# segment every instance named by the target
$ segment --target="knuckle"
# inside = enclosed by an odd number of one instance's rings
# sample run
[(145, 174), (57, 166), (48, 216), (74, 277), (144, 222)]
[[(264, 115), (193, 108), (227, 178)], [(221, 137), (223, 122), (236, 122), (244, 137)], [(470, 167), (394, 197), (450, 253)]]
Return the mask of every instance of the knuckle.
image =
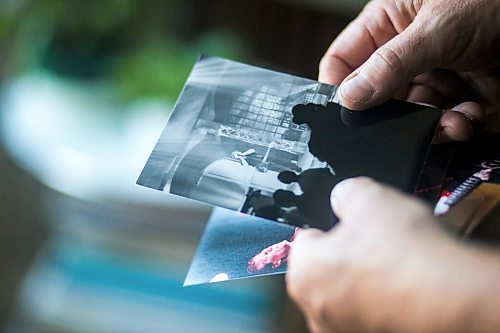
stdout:
[(390, 2), (393, 0), (375, 0), (373, 1), (368, 1), (363, 8), (362, 12), (364, 12), (368, 14), (371, 14), (373, 10), (379, 8), (383, 8), (390, 4)]
[(374, 54), (374, 60), (377, 66), (383, 66), (388, 68), (395, 73), (399, 73), (403, 71), (404, 67), (404, 63), (400, 54), (398, 51), (387, 45), (378, 49)]

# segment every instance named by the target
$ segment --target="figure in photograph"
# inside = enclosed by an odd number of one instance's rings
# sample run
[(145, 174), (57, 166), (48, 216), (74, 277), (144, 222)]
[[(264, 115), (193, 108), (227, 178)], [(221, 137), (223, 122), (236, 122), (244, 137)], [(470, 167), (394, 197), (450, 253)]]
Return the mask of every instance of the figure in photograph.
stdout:
[(215, 208), (208, 222), (186, 278), (185, 285), (190, 285), (236, 279), (254, 276), (283, 273), (286, 271), (286, 246), (275, 246), (275, 250), (267, 260), (271, 260), (275, 264), (266, 264), (258, 270), (249, 270), (248, 262), (270, 244), (277, 244), (283, 241), (292, 242), (297, 232), (297, 228), (279, 223), (220, 208)]
[(276, 269), (286, 264), (288, 257), (289, 252), (296, 235), (300, 232), (301, 228), (296, 227), (295, 231), (290, 240), (285, 240), (271, 245), (262, 250), (248, 261), (248, 271), (251, 273), (255, 273), (261, 271), (269, 265), (272, 269)]

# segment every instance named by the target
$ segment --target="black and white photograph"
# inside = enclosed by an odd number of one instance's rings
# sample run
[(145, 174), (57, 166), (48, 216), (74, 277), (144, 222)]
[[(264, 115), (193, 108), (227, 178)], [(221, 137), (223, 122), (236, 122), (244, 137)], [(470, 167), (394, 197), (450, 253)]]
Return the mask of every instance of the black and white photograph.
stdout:
[[(393, 100), (374, 108), (359, 113), (345, 109), (339, 104), (336, 87), (315, 81), (210, 56), (202, 56), (196, 64), (176, 104), (172, 114), (137, 183), (144, 186), (201, 201), (217, 206), (301, 227), (308, 226), (329, 230), (337, 220), (330, 208), (329, 193), (336, 183), (346, 178), (356, 176), (368, 176), (398, 187), (408, 192), (415, 192), (440, 115), (440, 110)], [(421, 123), (419, 127), (412, 126), (416, 122)]]
[(195, 255), (184, 283), (185, 286), (217, 282), (242, 278), (284, 273), (286, 272), (288, 254), (296, 235), (300, 232), (300, 228), (282, 224), (256, 217), (220, 208), (215, 208), (210, 218)]

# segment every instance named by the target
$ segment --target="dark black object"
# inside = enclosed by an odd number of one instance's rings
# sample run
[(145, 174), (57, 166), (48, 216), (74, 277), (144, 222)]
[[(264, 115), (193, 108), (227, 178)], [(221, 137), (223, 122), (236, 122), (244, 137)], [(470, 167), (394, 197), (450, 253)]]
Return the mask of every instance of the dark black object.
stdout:
[(399, 188), (409, 193), (422, 193), (438, 183), (433, 180), (440, 172), (424, 172), (435, 158), (427, 159), (432, 141), (441, 113), (438, 109), (393, 100), (371, 109), (357, 112), (348, 110), (335, 103), (337, 99), (337, 87), (310, 80), (209, 56), (202, 56), (195, 66), (178, 101), (163, 133), (138, 180), (138, 184), (245, 213), (299, 226), (307, 225), (326, 230), (331, 228), (336, 220), (332, 213), (329, 200), (331, 188), (341, 180), (357, 176), (367, 176)]
[[(335, 176), (326, 172), (318, 173), (313, 181), (306, 182), (298, 180), (304, 194), (298, 197), (295, 202), (299, 210), (309, 221), (310, 226), (328, 229), (335, 223), (336, 218), (332, 217), (329, 201), (329, 194), (334, 185), (344, 179), (359, 176), (367, 176), (379, 181), (399, 188), (412, 194), (416, 189), (441, 113), (438, 109), (392, 100), (377, 107), (363, 111), (351, 111), (331, 102), (325, 107), (313, 104), (297, 105), (293, 110), (295, 124), (307, 124), (312, 132), (308, 147), (310, 152), (320, 160), (328, 163), (335, 172)], [(305, 177), (310, 170), (306, 170), (301, 177)]]

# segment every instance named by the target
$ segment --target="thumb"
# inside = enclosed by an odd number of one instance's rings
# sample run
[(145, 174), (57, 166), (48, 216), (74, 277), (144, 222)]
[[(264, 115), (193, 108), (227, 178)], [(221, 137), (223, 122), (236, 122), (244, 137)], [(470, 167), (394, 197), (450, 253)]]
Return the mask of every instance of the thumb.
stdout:
[(348, 225), (384, 224), (398, 221), (401, 226), (404, 221), (409, 221), (428, 220), (432, 219), (431, 212), (424, 204), (397, 190), (389, 186), (384, 185), (366, 177), (359, 177), (345, 180), (337, 184), (332, 191), (331, 196), (331, 201), (334, 212), (342, 222)]
[(401, 33), (397, 35), (375, 51), (365, 63), (347, 77), (340, 86), (340, 93), (343, 106), (353, 110), (361, 110), (378, 104), (388, 99), (404, 85), (411, 81), (415, 76), (428, 70), (435, 65), (429, 48), (426, 44), (430, 42), (425, 36), (422, 26), (426, 26), (414, 21)]

